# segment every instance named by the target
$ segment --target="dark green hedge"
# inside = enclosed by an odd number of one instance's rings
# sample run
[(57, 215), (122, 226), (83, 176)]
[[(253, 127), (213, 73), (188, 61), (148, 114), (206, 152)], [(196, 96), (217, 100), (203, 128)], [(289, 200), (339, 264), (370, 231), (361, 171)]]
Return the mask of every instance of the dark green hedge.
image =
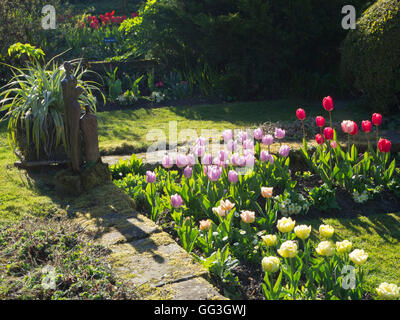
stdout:
[(382, 112), (387, 112), (400, 107), (400, 2), (397, 0), (380, 0), (369, 8), (358, 21), (356, 29), (348, 34), (344, 42), (341, 69), (346, 82), (353, 85), (357, 89), (367, 94), (376, 109)]
[[(256, 98), (262, 96), (278, 96), (290, 91), (300, 94), (307, 92), (312, 95), (337, 94), (341, 91), (339, 78), (331, 75), (337, 74), (340, 58), (339, 46), (348, 32), (341, 27), (342, 7), (348, 4), (348, 0), (290, 0), (286, 1), (266, 0), (155, 0), (147, 2), (148, 8), (141, 11), (143, 21), (128, 32), (134, 45), (139, 52), (139, 48), (159, 59), (165, 64), (185, 71), (198, 69), (197, 73), (208, 71), (215, 87), (222, 88), (225, 94), (243, 98)], [(351, 2), (360, 13), (373, 1), (355, 0)]]

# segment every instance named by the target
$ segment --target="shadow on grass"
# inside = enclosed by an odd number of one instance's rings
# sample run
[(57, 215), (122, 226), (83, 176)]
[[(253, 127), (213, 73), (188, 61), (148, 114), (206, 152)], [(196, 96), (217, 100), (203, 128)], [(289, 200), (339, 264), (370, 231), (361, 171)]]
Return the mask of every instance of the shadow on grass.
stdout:
[(158, 245), (148, 236), (156, 232), (145, 227), (146, 222), (135, 210), (136, 205), (132, 199), (112, 183), (106, 183), (76, 197), (58, 194), (55, 189), (54, 181), (54, 177), (58, 170), (56, 169), (46, 170), (42, 169), (29, 172), (27, 179), (26, 185), (40, 195), (45, 195), (50, 197), (52, 201), (67, 212), (69, 218), (74, 219), (84, 217), (83, 224), (88, 233), (96, 239), (100, 239), (111, 231), (116, 231), (126, 239), (126, 243), (133, 247), (137, 253), (141, 253), (145, 252), (149, 253), (154, 261), (160, 264), (164, 262), (164, 258), (157, 253)]

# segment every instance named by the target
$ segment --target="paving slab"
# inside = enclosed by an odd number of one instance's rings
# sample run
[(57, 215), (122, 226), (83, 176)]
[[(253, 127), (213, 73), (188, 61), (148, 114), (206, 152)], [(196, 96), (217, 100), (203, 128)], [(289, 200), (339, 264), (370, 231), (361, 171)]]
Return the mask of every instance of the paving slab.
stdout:
[(208, 278), (208, 271), (199, 264), (165, 232), (153, 234), (146, 238), (126, 243), (109, 246), (112, 251), (109, 259), (113, 267), (121, 277), (127, 279), (136, 286), (147, 284), (154, 287), (161, 286), (171, 283), (196, 277), (203, 277)]

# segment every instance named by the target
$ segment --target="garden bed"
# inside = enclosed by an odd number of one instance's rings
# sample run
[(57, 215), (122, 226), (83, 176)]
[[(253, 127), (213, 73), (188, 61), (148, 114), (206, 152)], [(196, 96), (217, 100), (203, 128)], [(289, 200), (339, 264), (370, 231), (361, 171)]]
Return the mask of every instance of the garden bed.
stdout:
[[(352, 244), (331, 226), (323, 224), (326, 219), (353, 219), (400, 211), (400, 171), (396, 166), (396, 161), (390, 154), (391, 142), (380, 138), (376, 152), (372, 147), (360, 154), (354, 144), (343, 148), (339, 145), (336, 131), (328, 126), (315, 136), (317, 145), (310, 148), (305, 137), (299, 150), (293, 150), (284, 142), (285, 130), (276, 127), (273, 136), (269, 131), (259, 127), (253, 131), (238, 131), (226, 130), (222, 132), (223, 148), (216, 154), (209, 154), (205, 138), (200, 137), (195, 142), (194, 147), (173, 156), (166, 154), (161, 161), (162, 166), (147, 172), (140, 160), (133, 156), (130, 161), (120, 163), (112, 167), (112, 173), (116, 184), (136, 200), (139, 209), (148, 212), (150, 218), (160, 224), (189, 252), (211, 272), (215, 282), (223, 294), (231, 298), (260, 299), (371, 299), (371, 291), (366, 291), (363, 285), (364, 272), (361, 267), (368, 260), (368, 253)], [(359, 269), (355, 274), (356, 286), (349, 289), (342, 286), (345, 276), (342, 271), (348, 266)], [(355, 122), (347, 120), (340, 124), (346, 134), (357, 135)], [(376, 122), (378, 115), (373, 115), (374, 125), (379, 126), (382, 121)], [(363, 130), (369, 133), (371, 129), (363, 123)], [(278, 145), (278, 153), (269, 153)]]

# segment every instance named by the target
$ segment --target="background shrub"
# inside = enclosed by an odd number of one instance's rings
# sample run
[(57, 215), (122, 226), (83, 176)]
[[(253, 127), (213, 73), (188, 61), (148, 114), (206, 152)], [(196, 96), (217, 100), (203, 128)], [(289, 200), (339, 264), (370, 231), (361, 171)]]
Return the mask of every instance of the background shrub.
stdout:
[(353, 84), (355, 88), (367, 94), (371, 101), (377, 109), (383, 112), (387, 112), (400, 107), (400, 6), (398, 0), (379, 0), (365, 12), (358, 22), (355, 30), (349, 33), (344, 42), (341, 68), (344, 77), (349, 84)]
[[(140, 17), (125, 21), (121, 27), (131, 42), (133, 51), (159, 59), (166, 66), (173, 66), (182, 72), (189, 74), (197, 68), (200, 75), (204, 69), (197, 67), (206, 65), (213, 70), (211, 79), (214, 83), (213, 89), (227, 95), (235, 94), (236, 98), (276, 97), (288, 93), (316, 98), (328, 93), (337, 96), (344, 90), (339, 84), (339, 77), (326, 77), (327, 74), (337, 74), (340, 57), (339, 47), (347, 32), (341, 28), (341, 8), (348, 3), (343, 0), (326, 1), (322, 3), (317, 0), (296, 0), (280, 2), (269, 0), (243, 0), (239, 1), (219, 0), (205, 0), (200, 2), (193, 0), (148, 0), (140, 11)], [(356, 0), (353, 3), (359, 13), (374, 1)], [(300, 88), (312, 87), (316, 89), (304, 91)], [(308, 83), (297, 79), (305, 79)]]

